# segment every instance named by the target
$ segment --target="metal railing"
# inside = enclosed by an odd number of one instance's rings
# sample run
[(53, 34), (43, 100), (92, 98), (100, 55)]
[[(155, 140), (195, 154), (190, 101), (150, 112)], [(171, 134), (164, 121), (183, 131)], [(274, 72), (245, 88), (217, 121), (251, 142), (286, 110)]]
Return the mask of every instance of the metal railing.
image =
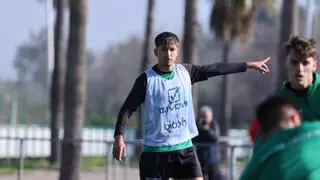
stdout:
[[(137, 160), (140, 158), (135, 156), (135, 153), (131, 153), (129, 157), (128, 155), (123, 162), (116, 162), (112, 157), (112, 153), (113, 141), (93, 140), (76, 140), (68, 141), (59, 139), (58, 141), (61, 143), (74, 143), (76, 142), (81, 143), (85, 143), (102, 144), (105, 148), (105, 152), (103, 156), (105, 163), (101, 170), (100, 174), (99, 179), (114, 180), (120, 180), (118, 179), (129, 180), (127, 179), (134, 180), (134, 178), (139, 179), (138, 166)], [(227, 147), (220, 147), (222, 148), (226, 148), (228, 152), (228, 161), (224, 164), (228, 179), (232, 180), (238, 178), (239, 174), (236, 169), (237, 167), (237, 163), (238, 155), (235, 153), (237, 149), (249, 149), (249, 154), (248, 152), (247, 158), (249, 158), (251, 149), (251, 145), (242, 144), (238, 145), (232, 145), (228, 144), (228, 138), (221, 137), (219, 141)], [(38, 141), (49, 142), (52, 140), (49, 138), (28, 138), (6, 137), (0, 137), (0, 140), (4, 140), (13, 141), (19, 144), (18, 147), (19, 148), (14, 151), (18, 151), (18, 157), (15, 162), (17, 162), (16, 166), (17, 170), (16, 179), (18, 180), (24, 180), (25, 160), (29, 156), (25, 153), (26, 149), (26, 145), (28, 141)], [(132, 141), (126, 141), (126, 148), (135, 148), (142, 145), (142, 140), (134, 140)], [(211, 144), (201, 144), (201, 146), (207, 146)], [(56, 166), (56, 171), (61, 168)], [(135, 165), (132, 165), (134, 160), (135, 158)], [(59, 173), (58, 170), (54, 173)], [(61, 164), (58, 162), (58, 166)], [(0, 177), (1, 180), (1, 174)]]

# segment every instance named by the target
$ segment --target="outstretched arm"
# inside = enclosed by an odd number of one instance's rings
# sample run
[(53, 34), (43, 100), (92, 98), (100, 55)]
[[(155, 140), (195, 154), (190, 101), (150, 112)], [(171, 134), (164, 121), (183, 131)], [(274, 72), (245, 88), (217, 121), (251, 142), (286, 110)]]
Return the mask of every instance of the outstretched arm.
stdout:
[(206, 80), (211, 77), (228, 74), (236, 73), (241, 72), (245, 72), (247, 68), (247, 64), (245, 63), (213, 63), (215, 64), (201, 65), (187, 64), (183, 64), (185, 67), (189, 72), (191, 78), (191, 82), (193, 83)]
[(258, 61), (252, 61), (241, 63), (217, 63), (205, 65), (184, 64), (183, 64), (185, 67), (189, 72), (191, 78), (191, 82), (193, 83), (206, 80), (211, 77), (222, 75), (237, 73), (244, 72), (249, 68), (250, 69), (254, 69), (258, 70), (263, 73), (265, 73), (269, 72), (269, 70), (266, 64), (268, 62), (269, 58), (266, 59)]
[(136, 110), (144, 101), (146, 89), (146, 78), (147, 78), (145, 73), (142, 73), (136, 80), (130, 92), (120, 110), (118, 116), (116, 124), (114, 133), (114, 137), (118, 136), (119, 135), (123, 135), (125, 131), (126, 124), (133, 112), (137, 111)]

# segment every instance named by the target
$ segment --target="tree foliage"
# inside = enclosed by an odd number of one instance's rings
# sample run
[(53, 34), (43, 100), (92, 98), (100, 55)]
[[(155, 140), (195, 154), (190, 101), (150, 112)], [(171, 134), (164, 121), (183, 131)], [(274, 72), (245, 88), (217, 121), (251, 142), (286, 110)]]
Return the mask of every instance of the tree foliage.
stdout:
[(210, 27), (213, 32), (217, 38), (228, 41), (233, 41), (239, 39), (245, 41), (249, 40), (252, 36), (252, 27), (254, 18), (255, 6), (254, 2), (251, 0), (216, 0), (213, 6), (210, 19)]

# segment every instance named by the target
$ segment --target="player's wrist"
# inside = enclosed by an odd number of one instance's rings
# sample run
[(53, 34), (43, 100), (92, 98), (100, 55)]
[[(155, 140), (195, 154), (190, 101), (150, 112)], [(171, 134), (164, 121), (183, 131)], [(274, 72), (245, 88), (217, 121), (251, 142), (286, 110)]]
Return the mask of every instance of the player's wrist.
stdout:
[(123, 136), (124, 135), (121, 134), (117, 135), (114, 137), (115, 141), (118, 141), (123, 140)]
[(254, 67), (254, 63), (249, 61), (247, 62), (246, 63), (248, 69), (249, 67), (249, 69)]

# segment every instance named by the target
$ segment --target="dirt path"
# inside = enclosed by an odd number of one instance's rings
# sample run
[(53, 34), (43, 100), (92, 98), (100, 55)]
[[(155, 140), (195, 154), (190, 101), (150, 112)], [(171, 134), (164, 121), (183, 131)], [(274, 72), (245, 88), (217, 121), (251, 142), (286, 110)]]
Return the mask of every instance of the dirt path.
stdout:
[[(95, 170), (91, 171), (85, 171), (81, 172), (80, 179), (81, 180), (139, 180), (139, 173), (137, 168), (129, 168), (127, 172), (125, 172), (123, 168), (119, 168), (116, 170), (111, 172), (111, 174), (105, 174), (106, 170), (104, 169)], [(35, 170), (37, 171), (32, 171), (24, 172), (23, 176), (21, 180), (58, 180), (59, 176), (59, 172), (58, 171), (48, 170)], [(13, 174), (11, 175), (0, 175), (0, 180), (19, 180), (17, 174)], [(237, 167), (235, 176), (234, 180), (238, 179), (240, 173), (242, 169), (243, 168), (238, 168)], [(226, 172), (226, 169), (224, 169), (224, 172)], [(127, 178), (124, 177), (127, 176)]]
[[(119, 175), (118, 178), (113, 176), (114, 173), (113, 173), (107, 177), (106, 176), (105, 171), (106, 170), (102, 169), (101, 170), (97, 170), (85, 172), (81, 172), (81, 179), (79, 180), (106, 180), (113, 179), (126, 180), (123, 176), (124, 172), (120, 172), (124, 170), (123, 169), (119, 169), (120, 173), (116, 173)], [(20, 180), (58, 180), (59, 176), (59, 174), (57, 171), (53, 171), (43, 170), (42, 171), (38, 170), (36, 171), (30, 171), (26, 172), (23, 174), (23, 178)], [(139, 180), (138, 174), (138, 169), (129, 168), (128, 173), (128, 180)], [(13, 174), (15, 175), (0, 175), (0, 180), (18, 180), (18, 178), (17, 174)]]

